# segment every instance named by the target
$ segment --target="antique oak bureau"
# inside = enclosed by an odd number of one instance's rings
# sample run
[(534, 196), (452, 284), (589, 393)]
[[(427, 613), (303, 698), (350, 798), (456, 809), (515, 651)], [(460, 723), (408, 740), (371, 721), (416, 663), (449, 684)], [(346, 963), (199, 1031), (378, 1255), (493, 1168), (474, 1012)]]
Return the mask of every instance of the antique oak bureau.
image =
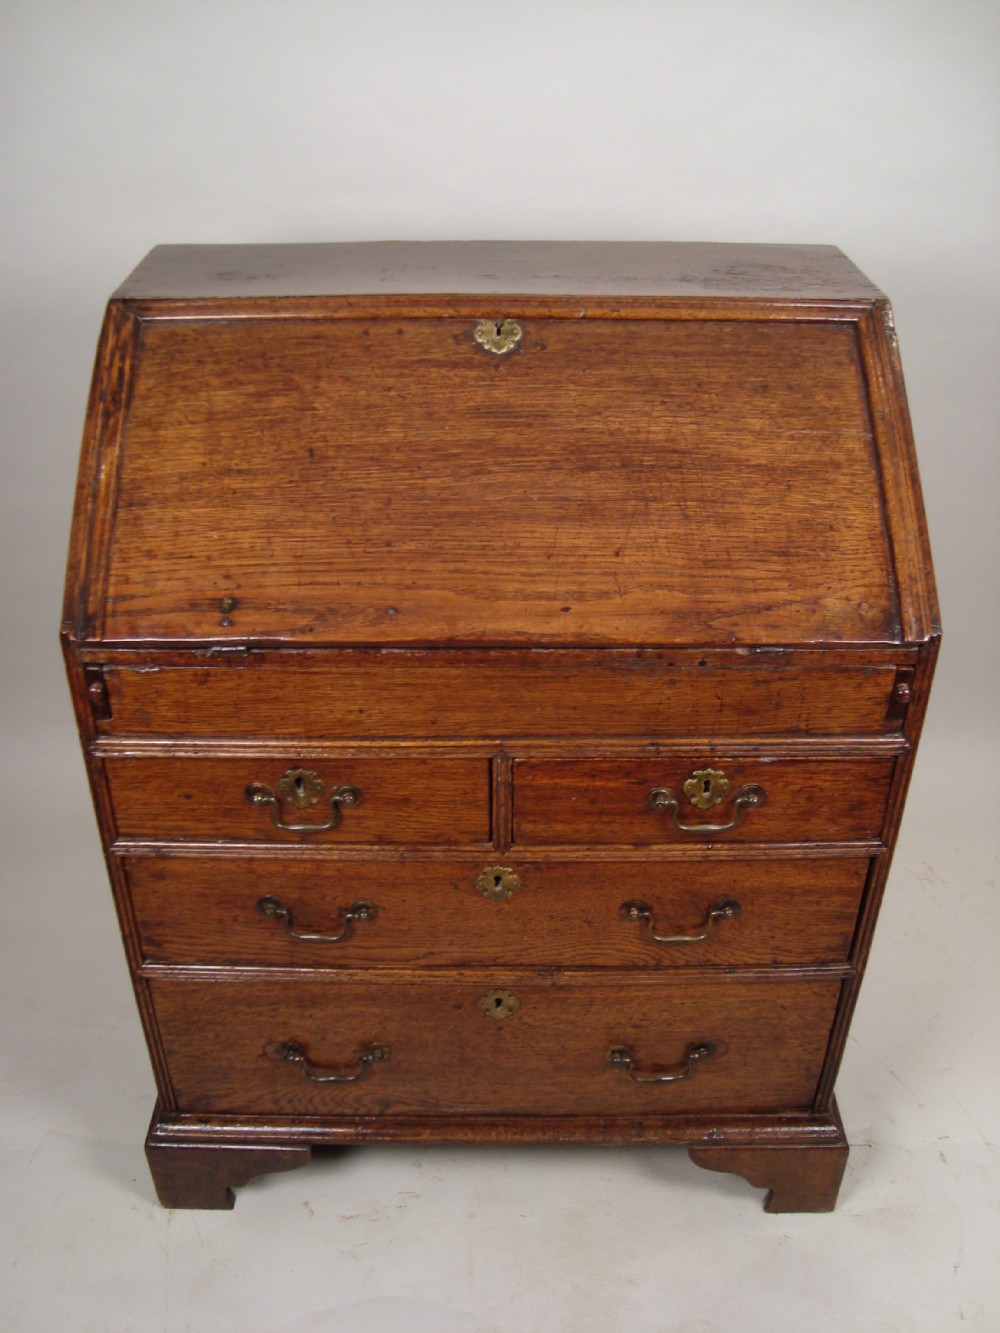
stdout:
[(231, 1207), (234, 1185), (306, 1162), (312, 1146), (374, 1141), (680, 1143), (698, 1164), (766, 1187), (771, 1211), (832, 1209), (848, 1151), (832, 1091), (878, 911), (938, 647), (939, 620), (890, 305), (835, 248), (578, 242), (158, 247), (111, 298), (99, 347), (79, 477), (63, 630), (67, 663), (120, 922), (159, 1094), (146, 1149), (161, 1202), (172, 1207)]

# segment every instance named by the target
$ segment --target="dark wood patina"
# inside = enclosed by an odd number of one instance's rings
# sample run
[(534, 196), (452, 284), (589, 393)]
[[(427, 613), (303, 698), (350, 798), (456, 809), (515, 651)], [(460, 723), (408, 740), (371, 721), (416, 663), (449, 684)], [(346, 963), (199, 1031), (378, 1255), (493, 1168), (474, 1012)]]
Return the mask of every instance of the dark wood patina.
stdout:
[(306, 1162), (312, 1146), (384, 1141), (683, 1143), (697, 1163), (767, 1188), (770, 1211), (832, 1209), (848, 1151), (832, 1093), (895, 841), (941, 634), (915, 460), (889, 302), (832, 247), (514, 243), (159, 247), (110, 299), (84, 434), (63, 624), (67, 665), (119, 917), (159, 1093), (146, 1151), (161, 1200), (168, 1207), (231, 1207), (233, 1185)]

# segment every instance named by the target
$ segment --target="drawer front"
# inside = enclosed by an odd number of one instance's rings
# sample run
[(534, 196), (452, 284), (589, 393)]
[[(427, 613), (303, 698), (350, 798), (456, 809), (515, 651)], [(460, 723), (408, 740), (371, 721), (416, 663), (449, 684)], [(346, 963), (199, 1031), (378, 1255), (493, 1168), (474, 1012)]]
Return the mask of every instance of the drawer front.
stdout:
[(440, 863), (412, 860), (399, 863), (260, 858), (249, 860), (141, 856), (128, 859), (128, 876), (145, 959), (164, 963), (255, 964), (334, 968), (413, 966), (683, 967), (842, 963), (847, 959), (868, 866), (866, 859), (693, 862), (530, 863), (508, 858), (501, 866), (478, 860)]
[(634, 760), (520, 760), (514, 765), (514, 843), (526, 845), (594, 844), (644, 845), (665, 843), (702, 844), (710, 841), (787, 843), (875, 839), (880, 835), (894, 761), (890, 760), (717, 758), (707, 761), (666, 758)]
[[(151, 991), (178, 1109), (189, 1112), (328, 1116), (477, 1113), (614, 1114), (807, 1109), (813, 1101), (840, 989), (839, 982), (693, 980), (617, 985), (563, 978), (540, 982), (485, 972), (462, 981), (374, 982), (355, 976), (340, 980), (152, 981)], [(361, 1074), (351, 1082), (319, 1081)], [(672, 1081), (639, 1081), (668, 1075)]]
[(247, 662), (221, 666), (105, 667), (110, 717), (103, 725), (108, 734), (339, 738), (453, 737), (832, 735), (888, 732), (899, 728), (899, 719), (887, 716), (896, 673), (894, 666), (677, 666), (665, 652), (605, 652), (595, 654), (542, 651), (530, 654), (367, 652), (340, 651), (312, 665)]
[(490, 764), (484, 759), (388, 759), (230, 758), (130, 758), (114, 756), (105, 760), (118, 836), (155, 839), (238, 840), (308, 844), (484, 844), (490, 839)]

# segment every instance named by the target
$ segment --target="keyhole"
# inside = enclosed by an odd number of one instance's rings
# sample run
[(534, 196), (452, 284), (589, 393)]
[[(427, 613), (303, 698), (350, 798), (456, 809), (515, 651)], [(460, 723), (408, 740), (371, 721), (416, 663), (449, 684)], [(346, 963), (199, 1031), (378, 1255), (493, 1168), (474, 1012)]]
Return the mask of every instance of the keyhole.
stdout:
[(711, 793), (712, 786), (711, 779), (705, 778), (702, 783), (702, 792), (703, 796), (708, 797)]
[(499, 903), (510, 897), (511, 893), (520, 886), (520, 878), (507, 868), (487, 866), (477, 878), (475, 882), (476, 886), (487, 899)]
[(305, 789), (305, 785), (302, 776), (295, 776), (294, 783), (297, 795), (302, 796)]
[(518, 999), (509, 992), (501, 989), (488, 992), (479, 999), (478, 1005), (488, 1016), (496, 1020), (503, 1020), (513, 1013), (520, 1007)]

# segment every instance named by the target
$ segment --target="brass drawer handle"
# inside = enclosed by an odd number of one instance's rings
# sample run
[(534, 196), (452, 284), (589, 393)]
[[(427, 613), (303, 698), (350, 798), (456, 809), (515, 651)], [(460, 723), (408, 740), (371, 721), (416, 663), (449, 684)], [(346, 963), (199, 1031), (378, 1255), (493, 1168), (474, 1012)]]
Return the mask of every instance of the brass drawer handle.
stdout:
[(341, 807), (355, 806), (362, 799), (360, 790), (352, 786), (341, 786), (332, 790), (328, 798), (332, 816), (324, 823), (287, 823), (280, 818), (283, 800), (301, 809), (317, 804), (326, 789), (325, 784), (313, 770), (288, 769), (277, 784), (277, 794), (269, 787), (260, 783), (251, 783), (245, 790), (244, 796), (248, 804), (261, 807), (268, 807), (270, 820), (276, 828), (286, 831), (309, 834), (324, 832), (336, 828), (341, 822)]
[(315, 1065), (309, 1060), (304, 1048), (299, 1043), (289, 1042), (281, 1045), (278, 1052), (284, 1061), (301, 1065), (305, 1078), (318, 1083), (349, 1083), (364, 1078), (374, 1064), (387, 1062), (390, 1055), (390, 1048), (382, 1043), (369, 1043), (358, 1058), (358, 1068), (356, 1072), (347, 1074), (330, 1071), (324, 1067)]
[(628, 1047), (615, 1047), (609, 1050), (607, 1058), (610, 1064), (625, 1071), (627, 1075), (632, 1081), (640, 1083), (669, 1083), (681, 1081), (691, 1076), (695, 1071), (697, 1066), (713, 1057), (717, 1050), (716, 1044), (709, 1042), (698, 1042), (689, 1046), (683, 1062), (673, 1069), (641, 1073), (636, 1069), (634, 1051)]
[[(684, 824), (679, 817), (680, 803), (670, 788), (655, 787), (647, 793), (647, 805), (651, 810), (668, 812), (675, 827), (682, 833), (709, 834), (731, 830), (740, 824), (744, 811), (762, 806), (766, 803), (766, 793), (762, 786), (748, 783), (738, 790), (733, 799), (733, 816), (727, 823)], [(721, 770), (705, 768), (693, 772), (683, 785), (684, 796), (698, 809), (709, 809), (721, 803), (728, 796), (732, 785)]]
[(257, 900), (256, 909), (268, 919), (283, 922), (286, 933), (294, 939), (306, 942), (331, 943), (343, 941), (352, 935), (354, 922), (374, 921), (378, 915), (378, 907), (371, 902), (359, 901), (352, 904), (341, 916), (344, 928), (337, 934), (294, 930), (292, 913), (277, 896), (267, 895)]
[(632, 900), (622, 903), (619, 909), (621, 915), (626, 921), (646, 922), (650, 938), (658, 943), (673, 944), (695, 943), (704, 941), (712, 935), (717, 922), (735, 920), (740, 914), (741, 908), (737, 900), (723, 899), (715, 903), (709, 910), (702, 926), (698, 934), (659, 934), (654, 926), (653, 912), (649, 905), (642, 901)]

